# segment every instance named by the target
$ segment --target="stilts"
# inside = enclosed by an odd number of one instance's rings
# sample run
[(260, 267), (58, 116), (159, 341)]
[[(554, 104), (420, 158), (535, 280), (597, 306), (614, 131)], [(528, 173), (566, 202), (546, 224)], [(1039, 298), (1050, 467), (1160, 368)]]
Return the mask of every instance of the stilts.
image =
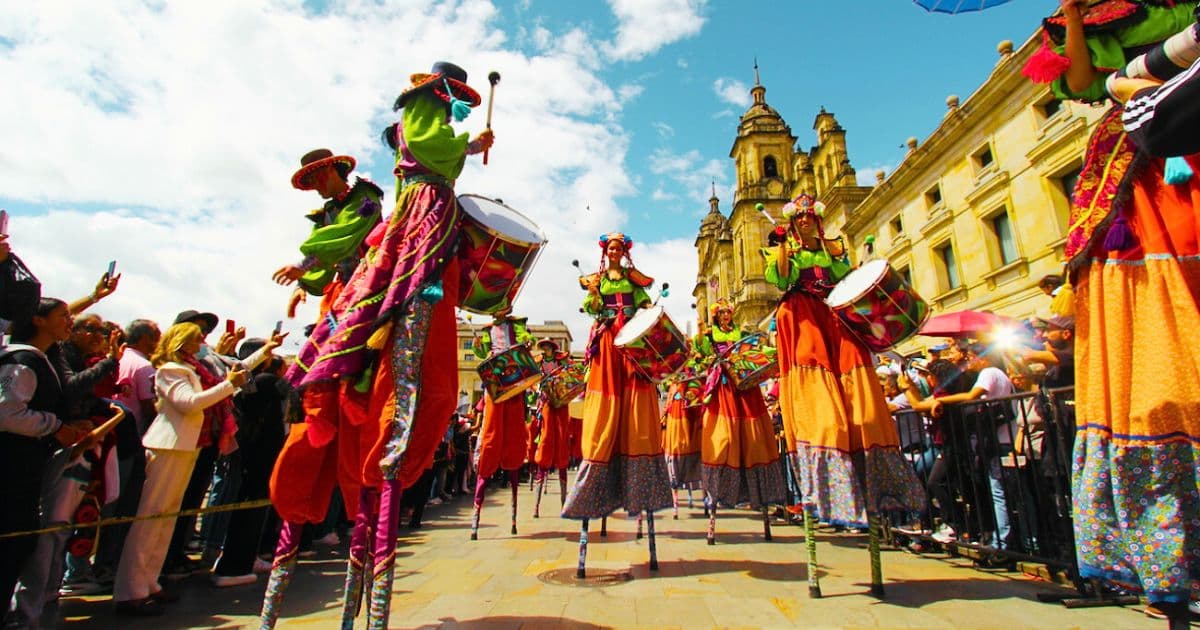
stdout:
[(656, 571), (659, 569), (657, 556), (655, 531), (654, 522), (654, 517), (652, 512), (648, 510), (646, 512), (647, 530), (649, 542), (649, 551), (650, 557), (649, 570)]
[(715, 545), (715, 529), (717, 513), (716, 502), (712, 499), (711, 495), (706, 494), (705, 499), (706, 514), (708, 517), (708, 522), (706, 538), (708, 545)]
[(581, 526), (578, 561), (577, 571), (576, 575), (577, 579), (586, 579), (586, 569), (585, 571), (588, 539), (588, 519), (584, 518), (581, 522)]
[(545, 476), (545, 469), (539, 468), (537, 475), (536, 491), (535, 496), (535, 507), (533, 511), (533, 518), (539, 518), (540, 504), (544, 490)]
[(640, 541), (643, 537), (643, 515), (640, 511), (637, 516), (636, 539)]
[(264, 596), (263, 607), (260, 614), (260, 630), (271, 630), (275, 627), (280, 611), (284, 592), (290, 582), (296, 564), (303, 524), (289, 521), (283, 523), (278, 540), (272, 566)]
[(345, 586), (342, 625), (342, 630), (353, 630), (355, 619), (361, 610), (365, 592), (364, 585), (364, 575), (372, 573), (371, 550), (373, 546), (373, 533), (378, 517), (378, 493), (375, 489), (365, 487), (360, 490), (359, 506), (355, 519), (354, 528), (351, 536)]
[(388, 625), (394, 575), (395, 549), (402, 491), (398, 479), (386, 479), (380, 493), (378, 517), (375, 533), (374, 547), (372, 551), (372, 576), (368, 628), (372, 630), (386, 630)]
[(872, 596), (882, 599), (885, 595), (882, 577), (880, 554), (881, 522), (881, 517), (877, 513), (868, 515), (869, 533), (868, 547), (870, 559), (871, 577), (870, 591)]
[(475, 504), (473, 511), (471, 527), (470, 540), (478, 540), (478, 532), (480, 517), (481, 505)]
[(601, 526), (600, 536), (603, 538), (607, 537), (607, 516), (602, 517)]
[(560, 498), (561, 506), (565, 508), (565, 503), (567, 496), (567, 471), (565, 467), (563, 467), (558, 470), (560, 490)]
[(510, 532), (513, 536), (517, 534), (517, 517), (519, 480), (520, 469), (514, 469), (509, 471), (511, 487), (511, 528)]
[(817, 558), (814, 521), (809, 506), (804, 506), (804, 525), (805, 539), (808, 558), (807, 567), (809, 594), (810, 598), (822, 598), (817, 571)]
[(673, 513), (673, 519), (677, 520), (679, 516), (679, 510), (678, 489), (672, 489)]
[(772, 541), (771, 525), (769, 507), (770, 506), (765, 505), (762, 507), (762, 511), (764, 534), (764, 541)]

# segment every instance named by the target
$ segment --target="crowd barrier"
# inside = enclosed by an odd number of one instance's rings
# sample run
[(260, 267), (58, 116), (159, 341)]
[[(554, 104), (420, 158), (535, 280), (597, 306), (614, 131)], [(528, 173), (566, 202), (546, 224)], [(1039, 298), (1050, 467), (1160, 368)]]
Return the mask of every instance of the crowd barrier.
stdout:
[(1073, 388), (1062, 388), (984, 400), (947, 404), (937, 419), (911, 410), (894, 413), (903, 452), (927, 490), (928, 504), (917, 517), (920, 527), (904, 526), (914, 515), (892, 515), (891, 531), (896, 536), (921, 540), (923, 544), (940, 546), (949, 551), (974, 550), (974, 557), (992, 564), (1039, 563), (1065, 573), (1081, 592), (1086, 589), (1078, 580), (1072, 521), (1071, 468), (1075, 426)]

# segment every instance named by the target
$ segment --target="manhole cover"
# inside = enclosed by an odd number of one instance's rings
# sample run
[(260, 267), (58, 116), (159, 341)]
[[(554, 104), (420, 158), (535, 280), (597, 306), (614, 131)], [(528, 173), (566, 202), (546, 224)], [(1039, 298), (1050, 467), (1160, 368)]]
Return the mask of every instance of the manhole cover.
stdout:
[(592, 568), (586, 569), (586, 577), (582, 579), (576, 578), (577, 568), (562, 568), (545, 571), (537, 576), (544, 583), (567, 586), (602, 587), (624, 583), (633, 579), (632, 574), (627, 570)]

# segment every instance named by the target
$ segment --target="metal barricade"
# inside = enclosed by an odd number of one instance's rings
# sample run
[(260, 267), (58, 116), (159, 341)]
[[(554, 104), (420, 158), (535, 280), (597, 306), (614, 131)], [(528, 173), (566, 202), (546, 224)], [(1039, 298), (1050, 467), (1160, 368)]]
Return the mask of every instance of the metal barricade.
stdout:
[(1065, 571), (1078, 584), (1071, 512), (1070, 476), (1075, 429), (1073, 387), (944, 405), (939, 418), (929, 418), (911, 409), (894, 413), (902, 450), (928, 491), (929, 505), (919, 517), (920, 528), (895, 527), (897, 535), (936, 542), (951, 551), (972, 549), (991, 562), (1032, 561)]

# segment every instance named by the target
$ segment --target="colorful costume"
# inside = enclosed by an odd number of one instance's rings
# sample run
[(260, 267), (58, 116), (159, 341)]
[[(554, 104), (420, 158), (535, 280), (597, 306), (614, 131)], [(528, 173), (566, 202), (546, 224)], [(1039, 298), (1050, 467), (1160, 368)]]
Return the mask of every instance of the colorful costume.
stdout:
[[(709, 545), (715, 540), (715, 514), (718, 505), (734, 507), (743, 502), (763, 511), (765, 535), (770, 540), (769, 518), (766, 511), (769, 504), (782, 504), (786, 498), (786, 484), (780, 467), (774, 427), (760, 390), (757, 386), (744, 390), (735, 387), (726, 373), (728, 368), (724, 360), (715, 360), (710, 368), (703, 396), (704, 400), (702, 451), (703, 470), (702, 484), (710, 502)], [(703, 356), (720, 356), (743, 336), (732, 324), (726, 329), (717, 325), (707, 333), (697, 336), (696, 347)], [(726, 310), (732, 315), (732, 306), (720, 299), (713, 307), (714, 324), (718, 312)]]
[(668, 473), (673, 493), (673, 516), (678, 519), (678, 500), (675, 490), (687, 489), (689, 508), (692, 502), (691, 491), (701, 487), (701, 446), (703, 427), (702, 423), (703, 409), (700, 403), (702, 391), (702, 375), (705, 370), (693, 360), (689, 360), (683, 371), (671, 380), (667, 393), (667, 402), (664, 412), (664, 436), (663, 445)]
[[(318, 484), (331, 484), (334, 468), (345, 477), (359, 476), (363, 488), (361, 495), (344, 494), (348, 506), (358, 503), (347, 574), (343, 627), (350, 626), (362, 600), (364, 567), (371, 566), (370, 628), (386, 627), (389, 614), (397, 522), (402, 489), (415, 483), (430, 465), (456, 405), (457, 371), (454, 361), (457, 334), (454, 311), (459, 281), (456, 253), (461, 214), (452, 188), (468, 154), (487, 148), (453, 132), (448, 114), (479, 103), (479, 96), (466, 85), (466, 72), (450, 63), (439, 62), (431, 73), (412, 75), (412, 85), (399, 96), (394, 107), (403, 110), (401, 121), (385, 130), (385, 137), (396, 150), (397, 203), (377, 246), (369, 250), (322, 322), (302, 347), (288, 378), (303, 391), (306, 424), (294, 426), (272, 478), (272, 500), (290, 492), (309, 494), (316, 503), (328, 500), (327, 489), (298, 487), (285, 476), (292, 458), (322, 469)], [(300, 519), (326, 512), (310, 505), (308, 509), (279, 514), (286, 521), (263, 605), (262, 626), (272, 626), (296, 556)], [(362, 439), (339, 448), (352, 455), (303, 456), (320, 449), (348, 425), (361, 427)]]
[[(1103, 578), (1146, 595), (1152, 603), (1184, 604), (1200, 590), (1200, 477), (1196, 464), (1200, 442), (1200, 390), (1193, 332), (1200, 328), (1200, 185), (1194, 174), (1176, 185), (1164, 182), (1164, 160), (1141, 153), (1124, 132), (1119, 105), (1096, 125), (1074, 195), (1066, 250), (1076, 289), (1077, 423), (1073, 471), (1074, 522), (1080, 573), (1084, 578)], [(1104, 98), (1104, 74), (1120, 67), (1144, 45), (1164, 40), (1188, 26), (1195, 3), (1107, 2), (1091, 7), (1084, 17), (1084, 35), (1094, 68), (1100, 76), (1082, 93), (1072, 93), (1061, 76), (1052, 83), (1057, 96), (1093, 101)], [(1062, 29), (1053, 18), (1044, 23), (1061, 55)], [(1200, 156), (1185, 158), (1192, 171), (1200, 169)]]
[[(516, 534), (516, 508), (520, 469), (526, 460), (526, 450), (529, 437), (525, 422), (527, 410), (524, 394), (518, 394), (497, 403), (489, 393), (485, 393), (484, 413), (476, 448), (476, 469), (478, 474), (474, 498), (474, 510), (472, 520), (471, 539), (476, 541), (480, 514), (487, 482), (500, 469), (507, 471), (512, 490), (512, 516), (511, 533)], [(479, 342), (474, 345), (474, 352), (480, 359), (489, 359), (518, 345), (533, 343), (534, 338), (527, 330), (526, 318), (503, 318), (497, 320), (484, 331)]]
[[(870, 352), (839, 320), (824, 300), (835, 284), (851, 270), (843, 239), (826, 239), (820, 229), (820, 206), (811, 196), (802, 195), (784, 207), (784, 215), (790, 218), (800, 211), (811, 216), (817, 226), (816, 247), (808, 247), (791, 232), (782, 246), (765, 249), (766, 280), (786, 292), (776, 314), (781, 409), (790, 465), (798, 481), (811, 531), (811, 515), (827, 522), (862, 527), (880, 510), (900, 509), (918, 511), (925, 505), (924, 491), (900, 451), (898, 434), (881, 386), (873, 370)], [(877, 518), (872, 518), (872, 586), (882, 593), (877, 551)], [(810, 547), (810, 590), (819, 594), (815, 564), (815, 547)], [(781, 248), (790, 252), (785, 276), (779, 268)]]
[(543, 380), (539, 389), (534, 423), (538, 430), (539, 437), (533, 459), (537, 467), (534, 518), (539, 516), (541, 500), (546, 474), (551, 469), (557, 469), (559, 478), (561, 500), (565, 505), (567, 480), (566, 472), (570, 457), (569, 422), (569, 403), (555, 406), (551, 401), (546, 388), (548, 378), (572, 364), (570, 353), (557, 351), (557, 344), (550, 339), (542, 339), (538, 344), (544, 351), (539, 358), (539, 365), (543, 375)]
[[(590, 335), (587, 354), (589, 371), (584, 403), (582, 437), (583, 462), (562, 511), (563, 518), (582, 519), (581, 547), (586, 548), (587, 519), (604, 517), (621, 507), (631, 513), (648, 512), (653, 533), (652, 512), (670, 506), (672, 501), (663, 451), (657, 386), (640, 376), (614, 345), (615, 336), (638, 308), (651, 304), (646, 290), (654, 281), (632, 268), (619, 267), (620, 279), (611, 278), (612, 268), (579, 280), (583, 287), (595, 287), (598, 291), (589, 293), (583, 304), (584, 310), (595, 318)], [(601, 238), (602, 248), (612, 239), (621, 239), (627, 252), (633, 241), (618, 232)], [(651, 544), (651, 569), (657, 565)], [(579, 573), (583, 574), (584, 554), (582, 550)]]

